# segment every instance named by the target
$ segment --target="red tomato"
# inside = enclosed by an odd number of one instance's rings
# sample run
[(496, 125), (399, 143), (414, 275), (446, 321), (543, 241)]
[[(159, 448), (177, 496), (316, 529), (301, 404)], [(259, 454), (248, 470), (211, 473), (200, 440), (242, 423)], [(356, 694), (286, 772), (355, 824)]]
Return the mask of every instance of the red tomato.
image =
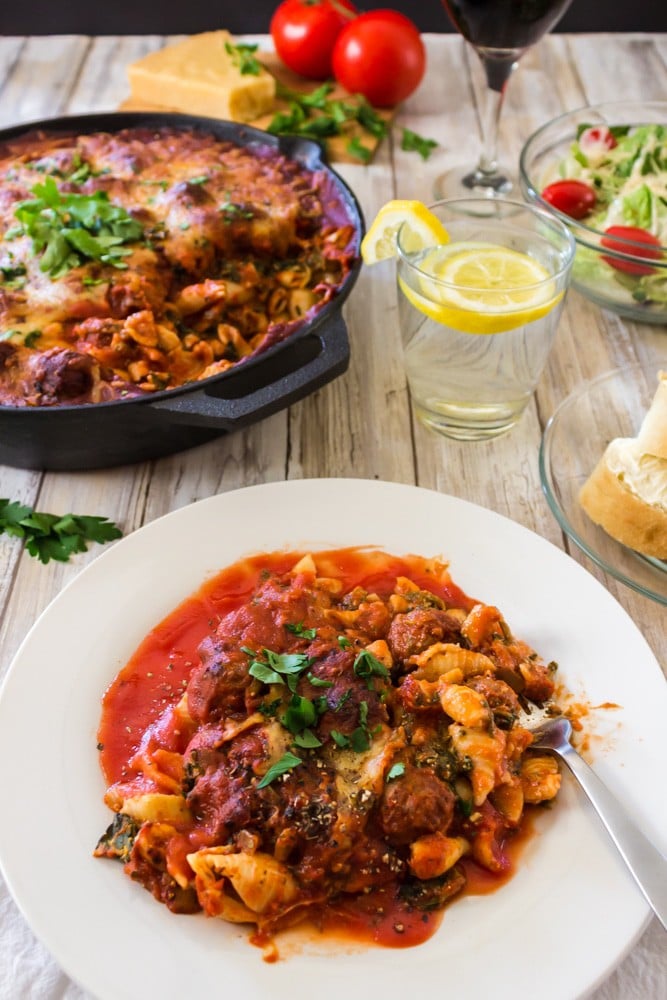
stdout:
[(277, 54), (288, 68), (309, 79), (326, 79), (332, 75), (332, 54), (336, 38), (344, 27), (358, 13), (350, 0), (284, 0), (276, 9), (271, 20), (270, 29)]
[(594, 190), (587, 184), (578, 180), (565, 180), (557, 181), (545, 187), (542, 193), (542, 197), (557, 210), (574, 219), (580, 220), (586, 217), (594, 207), (596, 202), (596, 196)]
[[(610, 227), (605, 231), (605, 235), (601, 240), (601, 246), (611, 250), (632, 255), (636, 257), (658, 260), (663, 258), (660, 241), (651, 233), (639, 227), (618, 225)], [(655, 273), (656, 268), (613, 257), (603, 255), (602, 259), (615, 269), (631, 275), (645, 275)]]
[(378, 107), (391, 107), (408, 97), (418, 86), (424, 74), (426, 62), (425, 49), (418, 29), (410, 19), (396, 11), (381, 9), (362, 14), (349, 23), (338, 36), (333, 53), (333, 71), (336, 79), (349, 93), (360, 93), (372, 104)]
[(579, 138), (579, 144), (582, 150), (587, 156), (600, 157), (608, 150), (614, 148), (617, 144), (616, 138), (607, 126), (602, 125), (586, 128)]

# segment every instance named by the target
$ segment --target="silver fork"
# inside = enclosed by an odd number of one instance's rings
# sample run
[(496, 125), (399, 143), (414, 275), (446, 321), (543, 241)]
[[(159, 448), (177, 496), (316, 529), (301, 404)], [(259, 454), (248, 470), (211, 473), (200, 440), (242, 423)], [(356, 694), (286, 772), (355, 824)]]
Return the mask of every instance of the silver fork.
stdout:
[(547, 751), (559, 756), (570, 770), (588, 797), (643, 894), (663, 926), (667, 930), (667, 860), (638, 828), (615, 797), (569, 742), (573, 730), (568, 719), (560, 717), (543, 722), (532, 730), (534, 741), (529, 749)]

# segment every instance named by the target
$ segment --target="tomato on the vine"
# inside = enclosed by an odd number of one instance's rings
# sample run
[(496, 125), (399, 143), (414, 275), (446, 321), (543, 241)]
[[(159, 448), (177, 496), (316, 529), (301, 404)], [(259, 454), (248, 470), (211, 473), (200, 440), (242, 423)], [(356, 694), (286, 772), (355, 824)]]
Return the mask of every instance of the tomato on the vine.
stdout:
[(395, 10), (380, 9), (361, 14), (346, 25), (337, 38), (333, 53), (333, 71), (336, 79), (348, 92), (361, 94), (373, 105), (380, 107), (392, 107), (408, 97), (421, 82), (426, 66), (425, 48), (418, 29), (410, 19)]
[[(609, 250), (651, 260), (661, 260), (663, 256), (660, 240), (647, 230), (634, 226), (614, 225), (605, 230), (605, 236), (600, 240), (601, 246)], [(656, 268), (615, 257), (602, 255), (602, 259), (615, 269), (628, 274), (638, 276), (651, 274), (656, 272)]]
[(592, 210), (596, 203), (596, 193), (589, 185), (582, 181), (564, 179), (549, 184), (542, 192), (542, 198), (559, 211), (573, 219), (580, 220), (586, 217)]
[(300, 75), (310, 79), (323, 80), (332, 75), (332, 53), (338, 35), (348, 22), (356, 16), (357, 10), (349, 0), (283, 0), (276, 9), (271, 19), (270, 30), (277, 54), (287, 67)]

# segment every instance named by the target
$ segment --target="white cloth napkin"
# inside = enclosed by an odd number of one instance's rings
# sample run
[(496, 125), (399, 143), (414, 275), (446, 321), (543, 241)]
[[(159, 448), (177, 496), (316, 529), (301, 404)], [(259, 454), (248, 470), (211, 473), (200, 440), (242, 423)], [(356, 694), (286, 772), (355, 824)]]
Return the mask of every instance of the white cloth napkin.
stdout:
[[(34, 936), (13, 901), (4, 882), (0, 878), (0, 1000), (93, 1000), (92, 996), (73, 983)], [(665, 1000), (667, 996), (667, 935), (655, 918), (636, 947), (605, 983), (592, 996), (592, 1000)], [(519, 983), (509, 984), (507, 996), (515, 1000), (536, 1000), (533, 990), (522, 996)], [(500, 992), (499, 1000), (505, 1000)], [(564, 996), (562, 1000), (573, 1000)]]

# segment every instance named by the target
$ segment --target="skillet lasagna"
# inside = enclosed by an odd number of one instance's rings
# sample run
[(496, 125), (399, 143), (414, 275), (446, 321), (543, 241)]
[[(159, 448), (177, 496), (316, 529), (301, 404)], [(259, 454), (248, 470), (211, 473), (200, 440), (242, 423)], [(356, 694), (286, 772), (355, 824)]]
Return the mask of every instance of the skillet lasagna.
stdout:
[(445, 903), (464, 891), (488, 891), (512, 874), (512, 848), (531, 808), (556, 797), (561, 779), (554, 758), (530, 751), (532, 736), (521, 720), (535, 705), (553, 709), (555, 664), (545, 665), (533, 649), (515, 637), (498, 608), (471, 600), (456, 587), (442, 562), (415, 557), (396, 557), (374, 550), (347, 549), (309, 554), (266, 553), (228, 568), (151, 632), (105, 694), (98, 747), (108, 787), (104, 801), (116, 815), (94, 853), (121, 861), (127, 874), (177, 914), (197, 912), (253, 927), (252, 941), (276, 958), (274, 934), (301, 921), (386, 945), (414, 945), (432, 935)]
[(66, 136), (35, 132), (0, 143), (0, 405), (25, 406), (90, 403), (152, 393), (216, 375), (283, 339), (334, 297), (357, 258), (357, 232), (327, 171), (311, 171), (268, 145), (241, 146), (200, 131), (162, 127)]

